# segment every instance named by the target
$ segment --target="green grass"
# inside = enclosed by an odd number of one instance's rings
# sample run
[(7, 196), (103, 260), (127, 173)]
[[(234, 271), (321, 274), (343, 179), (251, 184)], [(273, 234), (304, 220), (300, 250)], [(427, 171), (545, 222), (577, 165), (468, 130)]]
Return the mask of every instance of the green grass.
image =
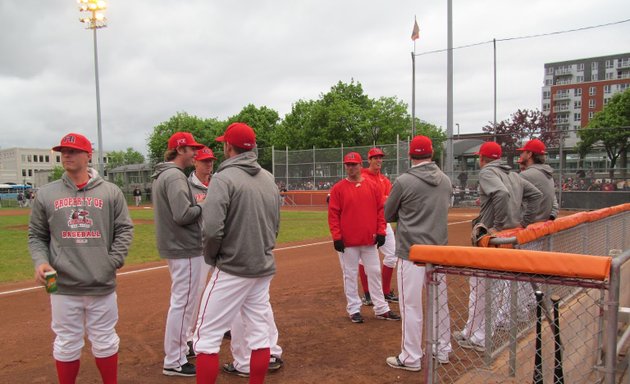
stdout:
[[(0, 249), (0, 283), (28, 280), (33, 278), (33, 267), (28, 249), (27, 238), (28, 214), (29, 210), (24, 209), (24, 214), (16, 216), (0, 216), (0, 241), (2, 245)], [(327, 222), (327, 213), (323, 211), (283, 211), (281, 215), (280, 233), (278, 239), (278, 244), (302, 241), (325, 239), (330, 237)], [(125, 264), (131, 265), (160, 260), (156, 247), (152, 209), (130, 211), (134, 224), (134, 239), (127, 259)]]

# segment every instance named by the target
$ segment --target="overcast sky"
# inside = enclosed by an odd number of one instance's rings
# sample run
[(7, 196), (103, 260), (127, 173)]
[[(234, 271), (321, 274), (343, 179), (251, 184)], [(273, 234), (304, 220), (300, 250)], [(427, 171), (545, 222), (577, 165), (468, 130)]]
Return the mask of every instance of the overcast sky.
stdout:
[[(204, 118), (227, 119), (250, 103), (275, 109), (283, 118), (297, 99), (316, 99), (339, 81), (358, 80), (371, 98), (396, 96), (411, 106), (411, 53), (415, 47), (410, 37), (415, 14), (421, 30), (415, 49), (417, 54), (447, 48), (447, 1), (300, 0), (215, 1), (207, 0), (110, 0), (107, 9), (108, 27), (98, 30), (98, 46), (104, 150), (122, 150), (130, 146), (146, 154), (146, 140), (153, 127), (181, 111)], [(75, 0), (0, 0), (0, 148), (21, 147), (47, 148), (56, 144), (65, 133), (75, 131), (97, 141), (93, 43), (93, 34), (80, 23), (78, 7)], [(610, 23), (630, 18), (628, 0), (476, 0), (453, 0), (453, 41), (454, 47), (492, 40), (552, 32)], [(519, 108), (540, 109), (544, 63), (630, 52), (630, 21), (622, 24), (558, 35), (497, 43), (497, 120), (503, 120)], [(459, 123), (461, 132), (477, 132), (493, 118), (493, 54), (492, 43), (454, 51), (454, 123)], [(446, 52), (416, 56), (416, 116), (446, 129)]]

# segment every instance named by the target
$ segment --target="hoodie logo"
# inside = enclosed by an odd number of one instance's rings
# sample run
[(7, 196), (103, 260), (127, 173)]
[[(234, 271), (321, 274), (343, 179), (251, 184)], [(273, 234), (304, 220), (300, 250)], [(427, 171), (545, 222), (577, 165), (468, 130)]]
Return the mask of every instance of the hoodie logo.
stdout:
[(93, 224), (93, 220), (89, 218), (89, 211), (79, 208), (71, 211), (70, 217), (68, 221), (68, 227), (73, 229), (80, 228), (91, 228)]

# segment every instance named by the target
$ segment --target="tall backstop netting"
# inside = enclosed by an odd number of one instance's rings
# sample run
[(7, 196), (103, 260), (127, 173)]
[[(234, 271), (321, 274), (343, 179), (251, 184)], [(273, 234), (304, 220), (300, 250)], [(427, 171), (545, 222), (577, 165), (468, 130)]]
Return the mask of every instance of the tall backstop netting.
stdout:
[[(630, 306), (630, 235), (630, 203), (596, 211), (579, 213), (553, 221), (534, 224), (525, 229), (504, 231), (481, 240), (477, 247), (413, 246), (409, 258), (427, 266), (427, 302), (425, 320), (423, 375), (426, 383), (607, 383), (612, 384), (628, 378), (627, 361), (628, 321)], [(432, 358), (432, 351), (445, 351), (439, 340), (451, 340), (450, 364), (443, 364)], [(438, 282), (446, 277), (449, 298), (438, 300)], [(438, 320), (439, 304), (448, 305), (450, 319)]]

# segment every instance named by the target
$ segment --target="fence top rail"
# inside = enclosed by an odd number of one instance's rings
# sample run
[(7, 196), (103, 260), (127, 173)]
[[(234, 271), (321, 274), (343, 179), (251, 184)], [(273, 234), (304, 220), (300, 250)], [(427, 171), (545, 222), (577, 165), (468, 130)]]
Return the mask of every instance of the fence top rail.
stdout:
[(583, 224), (602, 220), (608, 217), (626, 212), (630, 212), (630, 203), (627, 203), (619, 205), (600, 209), (588, 212), (581, 212), (560, 218), (543, 222), (534, 223), (525, 228), (516, 228), (505, 230), (489, 235), (483, 237), (476, 245), (483, 247), (493, 246), (497, 244), (508, 244), (512, 242), (516, 244), (525, 244), (542, 238), (546, 236), (573, 228)]
[(431, 264), (487, 270), (557, 276), (605, 281), (609, 279), (612, 257), (541, 251), (536, 251), (519, 249), (452, 246), (420, 245), (413, 245), (410, 250), (409, 259), (414, 262), (421, 264)]

